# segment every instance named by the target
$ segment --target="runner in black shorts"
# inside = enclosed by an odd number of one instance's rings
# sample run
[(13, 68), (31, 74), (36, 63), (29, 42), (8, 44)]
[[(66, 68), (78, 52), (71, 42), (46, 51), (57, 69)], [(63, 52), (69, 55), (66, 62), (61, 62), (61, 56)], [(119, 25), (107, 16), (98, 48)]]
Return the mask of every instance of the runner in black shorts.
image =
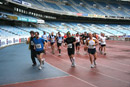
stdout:
[[(87, 32), (84, 32), (83, 39), (83, 44), (86, 44), (86, 40), (88, 37), (88, 36)], [(87, 49), (88, 49), (86, 45), (84, 46), (84, 50), (85, 54), (84, 52), (85, 56), (87, 53)]]
[(77, 32), (75, 39), (76, 37), (76, 48), (77, 54), (79, 54), (80, 46), (80, 37), (78, 33)]
[(63, 38), (60, 33), (59, 35), (56, 39), (57, 41), (57, 45), (59, 52), (59, 56), (61, 56), (61, 47), (63, 40)]
[(76, 41), (76, 39), (74, 37), (73, 38), (69, 32), (67, 35), (67, 39), (66, 37), (65, 42), (68, 46), (67, 51), (68, 51), (68, 55), (72, 64), (72, 67), (75, 67), (76, 63), (75, 65), (75, 60), (74, 56), (75, 50), (74, 45)]
[(55, 37), (53, 32), (52, 31), (50, 38), (51, 46), (52, 49), (52, 53), (55, 54), (54, 50), (55, 48), (55, 43), (56, 37)]
[[(86, 44), (87, 44), (89, 56), (91, 64), (91, 68), (94, 68), (96, 64), (97, 55), (96, 54), (96, 45), (98, 45), (98, 43), (97, 39), (93, 37), (91, 33), (89, 33), (89, 37)], [(92, 58), (93, 56), (94, 58), (95, 59)]]
[(33, 40), (34, 44), (34, 48), (36, 52), (38, 60), (39, 60), (40, 64), (39, 68), (41, 71), (42, 67), (42, 64), (44, 64), (43, 54), (44, 52), (45, 43), (46, 43), (44, 39), (39, 37), (39, 32), (35, 32), (35, 38)]

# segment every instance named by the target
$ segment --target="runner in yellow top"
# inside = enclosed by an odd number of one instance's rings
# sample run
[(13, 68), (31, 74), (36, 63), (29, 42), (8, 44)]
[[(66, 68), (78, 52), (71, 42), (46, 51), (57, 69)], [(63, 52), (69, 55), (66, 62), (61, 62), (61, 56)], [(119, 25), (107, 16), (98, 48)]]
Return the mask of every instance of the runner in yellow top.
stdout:
[[(96, 54), (96, 45), (98, 45), (98, 40), (96, 38), (95, 39), (91, 33), (89, 33), (89, 37), (86, 42), (88, 49), (89, 56), (91, 64), (91, 68), (94, 68), (96, 64), (97, 55)], [(92, 58), (93, 56), (94, 58), (95, 59)]]

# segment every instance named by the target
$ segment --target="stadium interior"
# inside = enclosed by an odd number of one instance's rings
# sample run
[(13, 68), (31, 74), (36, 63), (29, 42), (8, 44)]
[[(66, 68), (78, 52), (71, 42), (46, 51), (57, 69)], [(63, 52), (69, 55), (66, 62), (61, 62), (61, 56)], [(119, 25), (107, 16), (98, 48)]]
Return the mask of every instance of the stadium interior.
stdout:
[(1, 18), (0, 25), (0, 38), (13, 37), (19, 36), (22, 37), (27, 37), (29, 36), (29, 32), (32, 30), (40, 32), (41, 36), (45, 30), (48, 34), (52, 32), (57, 33), (59, 30), (62, 34), (62, 35), (68, 31), (69, 31), (74, 34), (78, 32), (81, 33), (85, 32), (90, 32), (100, 34), (101, 32), (105, 33), (106, 36), (110, 37), (117, 36), (121, 36), (130, 37), (130, 2), (126, 2), (113, 0), (85, 0), (1, 0), (0, 3), (0, 10), (1, 8), (0, 15), (0, 20)]

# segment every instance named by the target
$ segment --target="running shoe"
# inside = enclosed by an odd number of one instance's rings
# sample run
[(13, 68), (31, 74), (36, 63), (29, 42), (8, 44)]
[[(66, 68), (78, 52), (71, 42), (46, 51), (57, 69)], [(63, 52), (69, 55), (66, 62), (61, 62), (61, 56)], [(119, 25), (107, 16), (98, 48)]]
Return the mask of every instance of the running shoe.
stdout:
[(91, 66), (91, 68), (94, 68), (95, 67), (92, 63)]
[(38, 64), (34, 64), (32, 65), (33, 67), (37, 65)]
[(58, 56), (61, 56), (61, 53), (59, 53)]
[(42, 66), (37, 67), (39, 68), (40, 71), (42, 68)]

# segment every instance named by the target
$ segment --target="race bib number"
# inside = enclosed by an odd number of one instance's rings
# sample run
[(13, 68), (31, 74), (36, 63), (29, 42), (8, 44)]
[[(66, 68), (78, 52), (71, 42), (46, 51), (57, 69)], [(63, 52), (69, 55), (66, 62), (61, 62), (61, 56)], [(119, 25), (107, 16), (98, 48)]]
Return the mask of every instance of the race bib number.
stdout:
[(31, 41), (31, 45), (34, 45), (34, 43), (35, 42)]
[(36, 48), (40, 49), (41, 48), (41, 44), (36, 44)]
[(68, 48), (72, 48), (72, 44), (68, 44)]
[(62, 40), (60, 39), (59, 38), (58, 43), (62, 43)]
[(84, 40), (84, 43), (86, 43), (86, 40)]
[(51, 42), (55, 42), (55, 40), (53, 39), (51, 39)]

